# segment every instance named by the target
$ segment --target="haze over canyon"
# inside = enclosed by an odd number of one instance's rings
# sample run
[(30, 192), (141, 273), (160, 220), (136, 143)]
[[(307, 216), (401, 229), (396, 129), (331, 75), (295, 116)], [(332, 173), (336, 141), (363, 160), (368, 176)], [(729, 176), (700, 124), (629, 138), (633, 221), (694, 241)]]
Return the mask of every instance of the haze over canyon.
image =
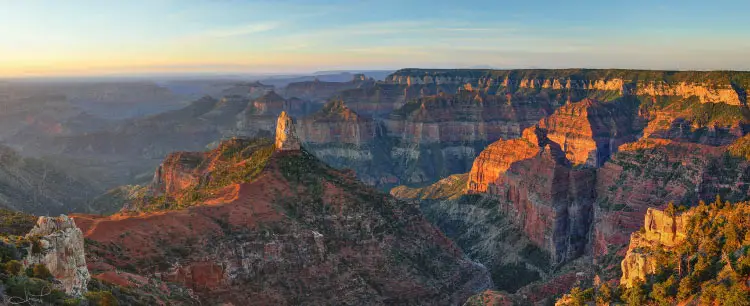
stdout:
[(96, 2), (73, 0), (67, 2), (19, 1), (0, 4), (0, 305), (454, 305), (469, 306), (522, 305), (750, 305), (750, 62), (747, 57), (750, 2), (733, 0), (703, 1), (560, 2), (434, 1), (268, 1), (264, 0)]

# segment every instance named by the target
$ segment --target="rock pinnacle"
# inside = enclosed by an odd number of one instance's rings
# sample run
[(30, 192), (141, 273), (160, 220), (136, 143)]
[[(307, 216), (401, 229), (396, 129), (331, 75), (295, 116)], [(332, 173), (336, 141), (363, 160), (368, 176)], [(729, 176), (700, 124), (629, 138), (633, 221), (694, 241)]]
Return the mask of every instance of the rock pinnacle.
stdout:
[(292, 118), (288, 116), (286, 112), (282, 111), (278, 118), (277, 123), (275, 141), (275, 147), (277, 151), (289, 151), (300, 150), (300, 143), (297, 137), (295, 130), (294, 124)]

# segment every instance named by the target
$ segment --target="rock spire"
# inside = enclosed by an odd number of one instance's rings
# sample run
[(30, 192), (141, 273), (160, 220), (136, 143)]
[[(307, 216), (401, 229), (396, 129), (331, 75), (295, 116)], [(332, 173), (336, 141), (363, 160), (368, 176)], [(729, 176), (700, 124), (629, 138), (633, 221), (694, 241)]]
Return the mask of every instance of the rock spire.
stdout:
[(277, 123), (275, 141), (275, 147), (277, 151), (291, 151), (300, 150), (301, 146), (296, 134), (294, 124), (292, 118), (284, 111), (282, 111), (278, 118)]

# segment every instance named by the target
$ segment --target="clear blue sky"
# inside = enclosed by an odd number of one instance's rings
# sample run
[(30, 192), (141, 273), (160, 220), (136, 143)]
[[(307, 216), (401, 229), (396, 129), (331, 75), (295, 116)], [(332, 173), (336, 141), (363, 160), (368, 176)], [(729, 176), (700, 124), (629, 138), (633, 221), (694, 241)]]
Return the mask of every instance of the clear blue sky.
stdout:
[(682, 1), (637, 0), (625, 1), (441, 1), (403, 0), (355, 1), (315, 1), (311, 0), (241, 1), (217, 0), (209, 1), (165, 0), (96, 1), (70, 0), (62, 1), (0, 0), (0, 76), (172, 72), (301, 72), (338, 69), (394, 69), (404, 67), (458, 67), (489, 66), (498, 68), (565, 67), (677, 69), (723, 69), (750, 70), (750, 0)]

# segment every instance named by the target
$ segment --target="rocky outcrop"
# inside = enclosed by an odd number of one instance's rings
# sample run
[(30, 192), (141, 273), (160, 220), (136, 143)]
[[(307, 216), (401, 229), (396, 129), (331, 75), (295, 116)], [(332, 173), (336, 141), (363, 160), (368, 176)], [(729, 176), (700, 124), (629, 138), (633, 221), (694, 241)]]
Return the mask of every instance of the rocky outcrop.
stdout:
[(33, 242), (28, 251), (28, 256), (22, 261), (25, 267), (41, 264), (45, 265), (51, 273), (61, 284), (62, 288), (66, 293), (80, 298), (87, 290), (87, 285), (90, 279), (90, 275), (86, 263), (86, 255), (84, 249), (84, 236), (82, 232), (76, 225), (74, 220), (64, 215), (58, 217), (40, 217), (36, 225), (25, 237)]
[(536, 126), (525, 130), (519, 139), (501, 140), (490, 145), (475, 159), (469, 178), (469, 192), (487, 192), (488, 185), (498, 180), (511, 164), (534, 156), (544, 144), (550, 142), (560, 147), (566, 159), (574, 164), (595, 167), (602, 165), (621, 145), (638, 137), (638, 132), (642, 127), (642, 120), (636, 116), (636, 106), (632, 101), (622, 100), (605, 104), (587, 99), (583, 101), (565, 105), (548, 117), (541, 119)]
[(553, 263), (561, 263), (579, 256), (585, 251), (592, 214), (594, 195), (593, 189), (595, 178), (593, 171), (587, 170), (573, 170), (556, 146), (547, 144), (537, 156), (513, 163), (499, 181), (489, 187), (487, 193), (498, 196), (500, 203), (499, 208), (514, 220), (516, 225), (524, 230), (525, 234), (539, 246), (551, 253)]
[(282, 111), (278, 118), (277, 123), (275, 137), (275, 144), (276, 150), (281, 151), (293, 151), (300, 150), (301, 146), (298, 138), (296, 132), (294, 124), (292, 118), (287, 115), (286, 112)]
[(660, 210), (649, 208), (646, 212), (643, 231), (635, 232), (631, 235), (630, 242), (625, 259), (621, 262), (622, 276), (619, 283), (629, 288), (638, 282), (645, 282), (648, 275), (653, 275), (663, 263), (657, 262), (656, 258), (650, 254), (650, 249), (658, 248), (664, 251), (677, 247), (685, 240), (687, 233), (687, 223), (690, 218), (690, 214), (670, 215)]
[(644, 215), (653, 207), (659, 207), (669, 202), (679, 203), (692, 202), (701, 199), (713, 199), (717, 194), (732, 200), (747, 198), (747, 160), (729, 157), (724, 153), (727, 148), (659, 139), (643, 139), (637, 142), (624, 145), (613, 158), (597, 171), (597, 180), (596, 184), (597, 202), (596, 223), (594, 227), (594, 252), (599, 256), (619, 251), (627, 244), (630, 234), (643, 226)]
[(154, 174), (151, 184), (158, 194), (164, 194), (174, 196), (182, 190), (190, 186), (196, 185), (200, 179), (199, 174), (194, 171), (203, 161), (203, 155), (192, 152), (176, 152), (168, 156), (165, 160), (157, 169)]

